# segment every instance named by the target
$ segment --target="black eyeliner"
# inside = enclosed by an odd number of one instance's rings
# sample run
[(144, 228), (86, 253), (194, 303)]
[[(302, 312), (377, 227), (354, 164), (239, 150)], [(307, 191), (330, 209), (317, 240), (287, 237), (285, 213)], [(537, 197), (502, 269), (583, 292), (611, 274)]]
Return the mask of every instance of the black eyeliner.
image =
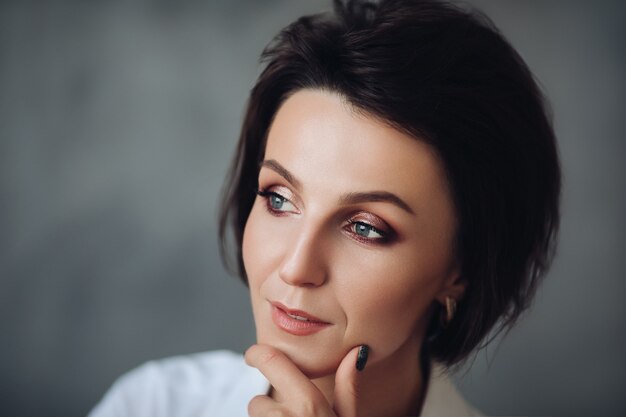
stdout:
[(361, 242), (366, 244), (379, 245), (384, 245), (392, 242), (396, 232), (390, 231), (383, 231), (368, 223), (361, 221), (354, 220), (350, 219), (347, 223), (351, 226), (355, 224), (363, 224), (367, 226), (373, 228), (371, 229), (382, 236), (379, 238), (366, 238), (351, 230), (350, 231), (351, 235), (356, 239)]

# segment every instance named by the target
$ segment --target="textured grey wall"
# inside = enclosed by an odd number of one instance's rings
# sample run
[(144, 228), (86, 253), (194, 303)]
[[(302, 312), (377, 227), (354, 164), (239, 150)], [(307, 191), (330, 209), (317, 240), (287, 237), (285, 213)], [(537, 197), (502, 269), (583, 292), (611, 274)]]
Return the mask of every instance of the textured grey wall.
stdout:
[[(234, 147), (247, 94), (259, 70), (257, 55), (277, 30), (299, 15), (328, 9), (330, 1), (52, 1), (0, 1), (0, 416), (83, 416), (119, 374), (149, 359), (218, 348), (242, 350), (255, 340), (245, 287), (223, 271), (218, 255), (215, 218), (221, 182)], [(476, 0), (472, 3), (486, 11), (529, 63), (552, 100), (565, 177), (560, 252), (531, 312), (506, 339), (478, 354), (472, 367), (459, 383), (467, 396), (489, 415), (626, 415), (626, 307), (626, 223), (624, 112), (626, 106), (624, 9), (620, 2)]]

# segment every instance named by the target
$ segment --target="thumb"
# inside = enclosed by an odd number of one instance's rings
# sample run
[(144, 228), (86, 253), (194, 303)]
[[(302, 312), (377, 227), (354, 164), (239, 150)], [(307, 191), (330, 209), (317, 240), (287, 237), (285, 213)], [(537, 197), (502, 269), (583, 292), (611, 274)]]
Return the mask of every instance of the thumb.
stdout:
[(359, 397), (359, 379), (362, 377), (361, 372), (364, 368), (368, 358), (369, 348), (366, 344), (351, 349), (339, 365), (335, 378), (334, 401), (333, 407), (336, 413), (339, 417), (357, 417)]

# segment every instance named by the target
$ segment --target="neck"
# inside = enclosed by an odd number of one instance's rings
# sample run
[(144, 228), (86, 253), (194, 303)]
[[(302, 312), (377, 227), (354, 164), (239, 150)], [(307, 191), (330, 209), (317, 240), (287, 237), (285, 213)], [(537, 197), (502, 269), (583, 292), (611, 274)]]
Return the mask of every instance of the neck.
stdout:
[[(374, 360), (375, 356), (371, 357), (366, 367), (359, 376), (359, 417), (389, 417), (413, 415), (419, 416), (427, 382), (424, 376), (424, 372), (429, 370), (423, 368), (420, 357), (420, 347), (417, 341), (411, 341), (402, 346), (390, 356), (378, 361)], [(329, 403), (333, 404), (335, 374), (311, 380), (324, 395)]]

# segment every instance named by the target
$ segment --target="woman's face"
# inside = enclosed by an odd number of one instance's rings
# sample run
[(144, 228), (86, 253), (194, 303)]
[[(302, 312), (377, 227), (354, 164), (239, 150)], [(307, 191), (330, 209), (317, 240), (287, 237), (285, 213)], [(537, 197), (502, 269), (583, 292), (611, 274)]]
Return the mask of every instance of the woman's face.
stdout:
[(259, 192), (246, 224), (243, 240), (243, 259), (249, 282), (258, 342), (272, 345), (283, 351), (311, 378), (331, 374), (350, 349), (363, 343), (370, 346), (369, 364), (391, 358), (408, 349), (414, 356), (420, 348), (432, 307), (436, 301), (442, 302), (447, 294), (459, 299), (464, 289), (452, 251), (456, 219), (442, 164), (430, 146), (363, 114), (356, 114), (338, 95), (317, 90), (300, 90), (287, 99), (280, 108), (270, 129), (264, 159), (258, 179)]

